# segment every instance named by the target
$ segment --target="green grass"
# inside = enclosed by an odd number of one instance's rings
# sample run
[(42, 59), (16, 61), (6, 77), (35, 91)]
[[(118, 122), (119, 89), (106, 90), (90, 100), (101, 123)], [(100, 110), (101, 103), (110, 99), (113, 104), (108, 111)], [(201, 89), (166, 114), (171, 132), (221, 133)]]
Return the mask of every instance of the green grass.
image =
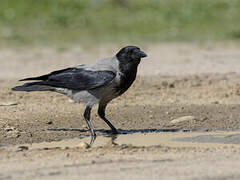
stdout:
[(147, 42), (158, 41), (185, 41), (226, 40), (240, 40), (240, 0), (0, 0), (0, 44), (58, 44), (66, 44), (79, 43), (83, 44), (91, 42), (99, 43), (106, 42), (139, 42), (143, 41)]

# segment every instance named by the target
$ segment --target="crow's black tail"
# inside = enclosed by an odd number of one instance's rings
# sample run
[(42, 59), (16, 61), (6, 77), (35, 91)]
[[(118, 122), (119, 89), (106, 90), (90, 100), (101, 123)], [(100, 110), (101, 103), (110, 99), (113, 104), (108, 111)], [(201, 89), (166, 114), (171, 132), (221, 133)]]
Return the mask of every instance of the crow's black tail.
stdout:
[(33, 91), (50, 91), (55, 89), (56, 88), (46, 85), (44, 85), (40, 82), (33, 82), (29, 83), (26, 83), (21, 86), (17, 86), (11, 89), (14, 91), (28, 91), (26, 92)]

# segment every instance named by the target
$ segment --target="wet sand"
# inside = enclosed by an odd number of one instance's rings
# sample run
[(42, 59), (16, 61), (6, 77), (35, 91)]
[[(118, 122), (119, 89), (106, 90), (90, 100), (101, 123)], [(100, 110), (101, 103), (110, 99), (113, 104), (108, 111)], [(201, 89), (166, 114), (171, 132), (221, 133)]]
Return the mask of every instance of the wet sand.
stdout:
[(137, 80), (127, 93), (112, 102), (107, 109), (107, 117), (118, 129), (121, 135), (114, 137), (105, 137), (108, 133), (108, 128), (101, 119), (97, 118), (95, 106), (92, 115), (92, 122), (98, 136), (92, 147), (88, 148), (91, 139), (82, 115), (84, 106), (72, 102), (62, 95), (44, 92), (36, 93), (12, 92), (10, 88), (19, 84), (17, 80), (25, 77), (39, 75), (57, 69), (84, 63), (103, 57), (109, 56), (117, 46), (105, 46), (88, 50), (78, 47), (62, 51), (52, 48), (27, 49), (23, 48), (10, 48), (0, 49), (1, 56), (0, 91), (0, 179), (77, 179), (81, 177), (87, 179), (95, 179), (99, 176), (108, 179), (156, 179), (160, 177), (166, 179), (239, 179), (240, 151), (240, 123), (239, 119), (240, 111), (240, 73), (240, 53), (238, 45), (230, 44), (185, 44), (174, 43), (168, 44), (144, 45), (149, 57), (141, 63)]

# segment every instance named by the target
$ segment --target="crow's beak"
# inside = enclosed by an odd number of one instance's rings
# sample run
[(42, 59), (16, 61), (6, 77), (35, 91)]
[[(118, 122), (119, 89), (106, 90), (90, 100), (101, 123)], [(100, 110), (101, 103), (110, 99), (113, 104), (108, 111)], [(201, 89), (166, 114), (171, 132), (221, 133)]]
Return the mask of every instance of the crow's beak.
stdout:
[(140, 50), (140, 54), (141, 58), (147, 57), (147, 54), (145, 52), (141, 51)]

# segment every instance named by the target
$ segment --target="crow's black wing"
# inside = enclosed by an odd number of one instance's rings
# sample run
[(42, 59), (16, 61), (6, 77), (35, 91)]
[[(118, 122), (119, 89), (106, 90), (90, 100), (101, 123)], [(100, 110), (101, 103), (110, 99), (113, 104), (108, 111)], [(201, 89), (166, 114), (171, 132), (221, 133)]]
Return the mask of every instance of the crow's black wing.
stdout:
[(69, 72), (73, 70), (75, 68), (65, 68), (67, 69), (63, 69), (55, 71), (54, 71), (48, 74), (36, 77), (32, 77), (19, 80), (19, 81), (23, 81), (38, 80), (48, 80), (49, 77), (53, 75), (59, 74), (63, 72), (68, 72), (69, 70)]
[(30, 78), (24, 79), (22, 80), (43, 80), (37, 83), (39, 84), (46, 85), (56, 87), (66, 88), (74, 90), (88, 90), (103, 86), (109, 83), (113, 80), (116, 75), (114, 72), (110, 71), (95, 71), (87, 70), (79, 68), (66, 68), (68, 69), (58, 70), (60, 71), (55, 71), (49, 74), (37, 77)]

